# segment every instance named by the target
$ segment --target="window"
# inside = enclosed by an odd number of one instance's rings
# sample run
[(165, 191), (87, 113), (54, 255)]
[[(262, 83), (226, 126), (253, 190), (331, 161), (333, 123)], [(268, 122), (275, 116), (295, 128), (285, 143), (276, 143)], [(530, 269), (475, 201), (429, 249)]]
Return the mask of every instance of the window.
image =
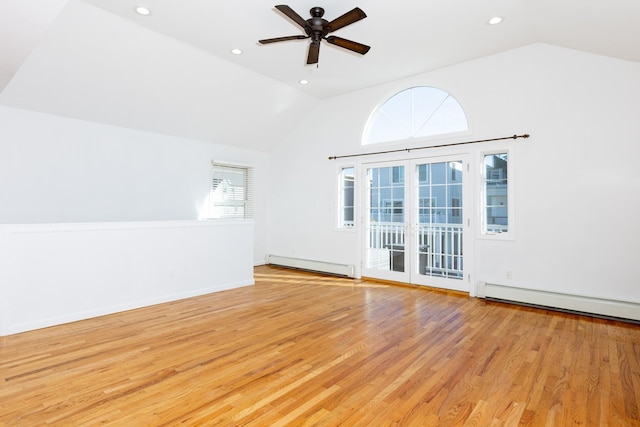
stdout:
[(454, 218), (460, 218), (461, 216), (461, 208), (462, 206), (461, 202), (461, 198), (452, 198), (451, 201), (451, 217)]
[(370, 144), (419, 138), (458, 132), (469, 130), (466, 116), (461, 106), (455, 98), (447, 92), (433, 87), (414, 87), (402, 91), (393, 96), (375, 110), (370, 119), (363, 137), (363, 144)]
[(354, 220), (355, 198), (355, 167), (342, 167), (340, 171), (339, 180), (339, 228), (353, 228), (355, 224)]
[(252, 168), (245, 166), (234, 165), (212, 162), (212, 182), (210, 198), (211, 204), (211, 211), (210, 218), (223, 219), (221, 218), (247, 219), (253, 217), (252, 204)]
[(499, 153), (485, 154), (483, 161), (483, 225), (482, 230), (483, 234), (496, 234), (507, 233), (509, 230), (509, 196), (508, 173), (508, 152)]

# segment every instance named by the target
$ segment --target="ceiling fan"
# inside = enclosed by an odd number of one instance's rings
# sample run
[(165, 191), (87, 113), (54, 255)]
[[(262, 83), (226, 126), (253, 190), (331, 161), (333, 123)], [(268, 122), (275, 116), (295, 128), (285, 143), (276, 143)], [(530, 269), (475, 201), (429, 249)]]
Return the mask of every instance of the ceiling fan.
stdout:
[(320, 7), (314, 7), (310, 10), (311, 18), (306, 20), (303, 18), (287, 5), (276, 5), (275, 7), (294, 22), (304, 29), (306, 35), (297, 35), (259, 40), (259, 43), (264, 44), (291, 40), (295, 40), (311, 38), (307, 59), (307, 64), (317, 64), (319, 56), (320, 43), (323, 39), (328, 43), (344, 48), (363, 55), (369, 51), (370, 46), (335, 36), (328, 36), (328, 34), (353, 23), (365, 18), (367, 16), (361, 9), (357, 7), (330, 22), (323, 19), (324, 9)]

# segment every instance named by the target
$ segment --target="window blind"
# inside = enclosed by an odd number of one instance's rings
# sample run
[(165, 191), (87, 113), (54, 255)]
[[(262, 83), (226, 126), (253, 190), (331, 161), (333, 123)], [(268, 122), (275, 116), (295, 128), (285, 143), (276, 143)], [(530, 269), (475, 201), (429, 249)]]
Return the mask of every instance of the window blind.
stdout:
[(253, 218), (253, 172), (251, 167), (226, 164), (216, 162), (212, 162), (212, 183), (211, 188), (212, 218), (229, 218), (244, 219)]

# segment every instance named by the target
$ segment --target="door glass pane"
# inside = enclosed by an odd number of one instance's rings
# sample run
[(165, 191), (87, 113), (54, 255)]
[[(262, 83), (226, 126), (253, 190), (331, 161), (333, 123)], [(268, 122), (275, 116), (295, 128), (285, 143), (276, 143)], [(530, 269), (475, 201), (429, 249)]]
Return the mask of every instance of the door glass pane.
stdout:
[(462, 238), (463, 234), (462, 221), (463, 216), (462, 195), (462, 161), (454, 161), (419, 165), (417, 166), (418, 204), (416, 235), (417, 248), (415, 252), (417, 256), (417, 273), (421, 275), (458, 279), (462, 279), (463, 268), (462, 261)]
[(404, 166), (399, 166), (375, 168), (368, 169), (369, 201), (368, 205), (369, 215), (368, 239), (366, 259), (366, 268), (400, 272), (405, 272), (405, 224), (406, 210), (404, 183)]
[(429, 176), (429, 166), (430, 165), (427, 164), (423, 165), (419, 165), (418, 168), (418, 179), (420, 183), (424, 183), (428, 182)]
[(447, 180), (447, 163), (436, 163), (431, 165), (431, 182), (434, 184), (446, 184)]

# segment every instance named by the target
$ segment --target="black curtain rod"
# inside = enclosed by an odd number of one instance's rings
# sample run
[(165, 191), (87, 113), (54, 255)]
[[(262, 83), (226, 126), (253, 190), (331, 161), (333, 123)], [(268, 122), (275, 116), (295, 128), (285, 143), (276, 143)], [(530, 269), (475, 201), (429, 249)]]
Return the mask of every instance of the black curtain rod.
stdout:
[(450, 143), (431, 146), (427, 146), (414, 148), (409, 148), (374, 152), (346, 155), (336, 156), (332, 156), (328, 157), (329, 160), (333, 160), (341, 158), (345, 158), (384, 154), (400, 152), (409, 152), (413, 150), (418, 150), (462, 145), (479, 143), (503, 140), (512, 139), (525, 138), (525, 139), (531, 136), (528, 134), (523, 134), (521, 135), (516, 135), (505, 137), (487, 139), (470, 141), (454, 143)]

